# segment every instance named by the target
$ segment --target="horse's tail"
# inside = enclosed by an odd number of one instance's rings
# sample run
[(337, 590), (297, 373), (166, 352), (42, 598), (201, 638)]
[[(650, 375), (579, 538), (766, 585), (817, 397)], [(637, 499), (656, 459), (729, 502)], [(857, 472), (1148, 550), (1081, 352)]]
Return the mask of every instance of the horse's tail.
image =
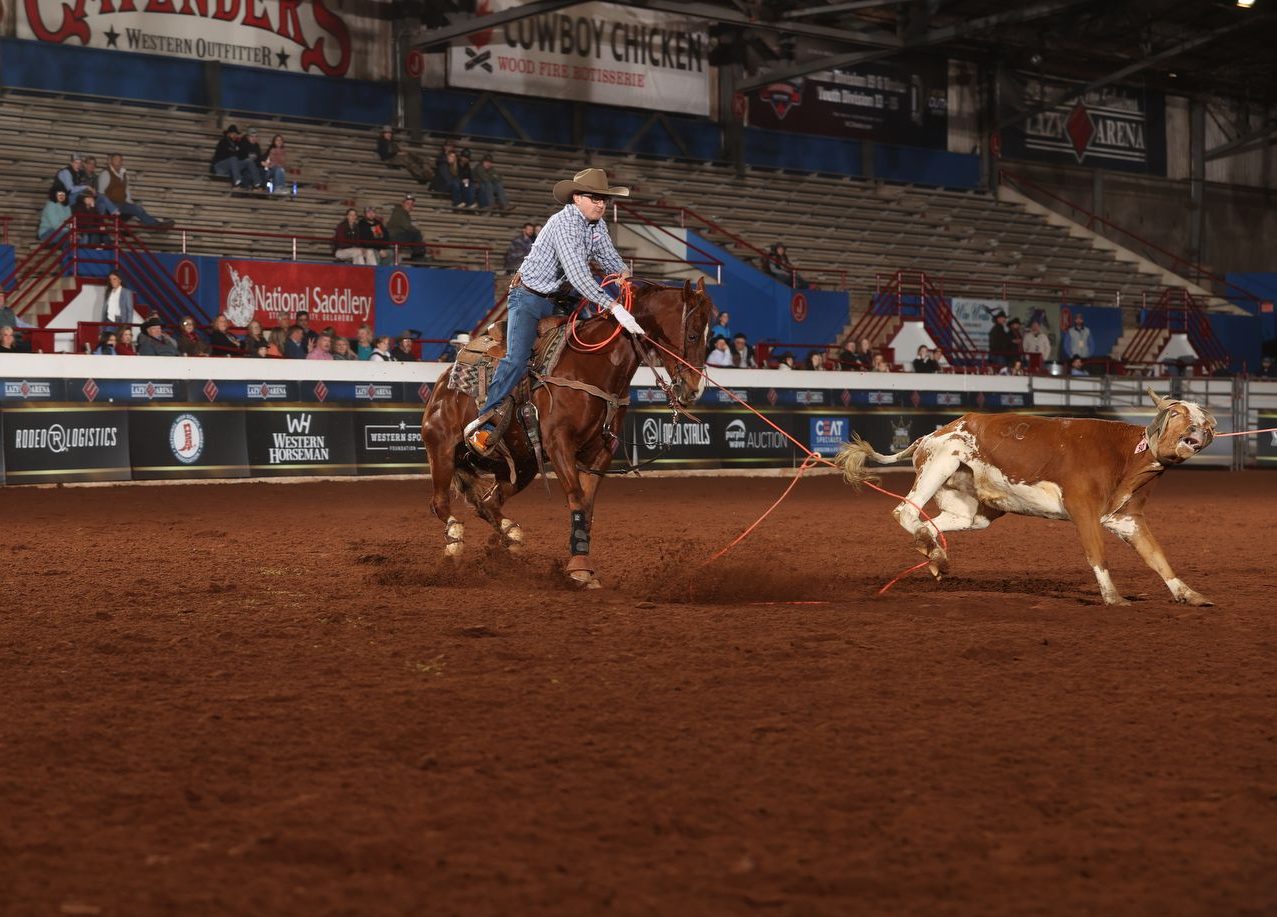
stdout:
[(912, 456), (918, 446), (919, 440), (915, 440), (905, 450), (891, 455), (884, 455), (876, 452), (870, 444), (857, 435), (853, 434), (852, 440), (842, 445), (834, 459), (835, 464), (842, 468), (845, 480), (858, 490), (863, 483), (876, 484), (880, 482), (880, 477), (868, 471), (865, 466), (869, 460), (882, 465), (894, 464)]

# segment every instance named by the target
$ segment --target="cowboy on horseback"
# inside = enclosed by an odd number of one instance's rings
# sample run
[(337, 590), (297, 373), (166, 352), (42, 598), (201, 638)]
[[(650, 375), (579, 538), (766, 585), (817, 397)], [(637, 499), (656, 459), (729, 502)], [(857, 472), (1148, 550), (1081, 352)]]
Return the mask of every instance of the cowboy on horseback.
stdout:
[(471, 449), (484, 457), (492, 452), (498, 440), (495, 417), (525, 375), (536, 340), (538, 322), (552, 314), (555, 306), (550, 298), (565, 280), (583, 297), (610, 312), (624, 329), (635, 335), (646, 334), (630, 312), (601, 288), (588, 267), (592, 260), (609, 273), (627, 277), (630, 273), (610, 239), (603, 217), (609, 198), (629, 196), (627, 187), (610, 187), (605, 170), (589, 169), (578, 172), (573, 179), (558, 181), (552, 193), (563, 208), (548, 219), (511, 283), (507, 306), (506, 353), (497, 366), (478, 417), (466, 427), (465, 438)]

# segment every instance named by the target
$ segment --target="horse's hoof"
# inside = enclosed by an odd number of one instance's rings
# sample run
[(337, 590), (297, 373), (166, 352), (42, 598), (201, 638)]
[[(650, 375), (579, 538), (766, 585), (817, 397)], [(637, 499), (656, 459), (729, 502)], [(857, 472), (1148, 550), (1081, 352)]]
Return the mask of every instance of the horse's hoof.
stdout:
[(512, 555), (522, 554), (524, 547), (524, 536), (521, 527), (508, 519), (504, 519), (501, 525), (501, 532), (505, 546)]
[(583, 589), (597, 589), (601, 588), (601, 584), (592, 571), (584, 570), (575, 570), (568, 573), (570, 581), (575, 585)]
[(451, 559), (456, 560), (460, 558), (464, 550), (464, 546), (463, 542), (458, 541), (445, 545), (445, 555)]

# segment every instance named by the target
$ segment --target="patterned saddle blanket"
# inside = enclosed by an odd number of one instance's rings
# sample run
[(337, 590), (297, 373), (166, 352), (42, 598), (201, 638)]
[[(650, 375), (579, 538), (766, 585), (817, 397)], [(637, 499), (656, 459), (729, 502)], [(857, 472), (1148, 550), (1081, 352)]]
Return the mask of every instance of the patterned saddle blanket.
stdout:
[[(496, 364), (506, 353), (506, 321), (491, 324), (482, 334), (472, 339), (458, 354), (448, 380), (448, 387), (464, 392), (475, 399), (480, 408), (486, 400), (488, 389)], [(550, 375), (567, 345), (567, 316), (552, 316), (539, 321), (537, 339), (530, 362), (531, 370), (540, 375)], [(521, 404), (529, 398), (532, 387), (526, 377), (514, 392), (515, 404)]]

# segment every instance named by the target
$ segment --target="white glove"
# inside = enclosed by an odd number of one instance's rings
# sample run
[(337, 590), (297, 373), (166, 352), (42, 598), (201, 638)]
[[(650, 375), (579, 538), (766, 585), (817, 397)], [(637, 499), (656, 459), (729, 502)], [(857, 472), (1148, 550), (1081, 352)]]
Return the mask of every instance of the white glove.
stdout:
[(629, 311), (619, 304), (614, 302), (610, 308), (612, 314), (624, 329), (635, 335), (645, 335), (645, 332)]

